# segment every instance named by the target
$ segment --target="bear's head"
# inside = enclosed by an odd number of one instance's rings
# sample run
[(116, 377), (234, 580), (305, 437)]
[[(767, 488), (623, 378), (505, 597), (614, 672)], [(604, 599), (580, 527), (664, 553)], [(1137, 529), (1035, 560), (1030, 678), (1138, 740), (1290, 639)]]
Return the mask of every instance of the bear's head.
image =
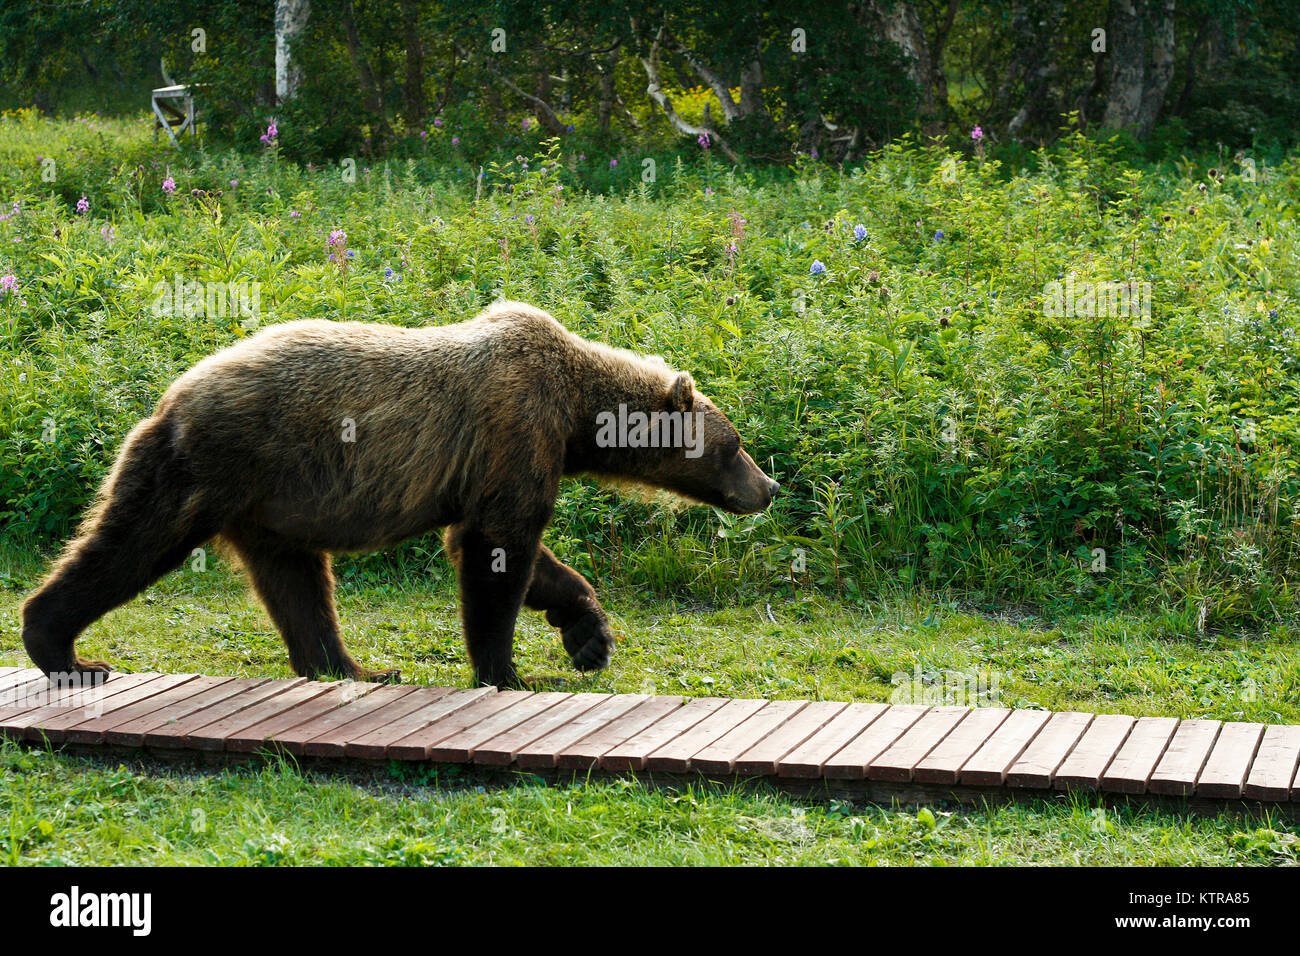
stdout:
[(659, 386), (645, 398), (601, 409), (596, 416), (596, 431), (586, 470), (608, 478), (667, 491), (688, 500), (711, 505), (736, 514), (750, 514), (766, 509), (780, 490), (780, 484), (766, 475), (743, 448), (739, 434), (731, 422), (707, 397), (697, 391), (690, 373), (667, 371)]

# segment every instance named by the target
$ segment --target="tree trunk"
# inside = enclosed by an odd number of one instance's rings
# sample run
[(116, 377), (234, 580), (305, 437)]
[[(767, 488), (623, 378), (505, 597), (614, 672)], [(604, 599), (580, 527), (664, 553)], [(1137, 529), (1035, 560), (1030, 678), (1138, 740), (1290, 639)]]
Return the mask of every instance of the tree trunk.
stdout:
[(368, 59), (365, 54), (360, 35), (356, 22), (352, 0), (343, 3), (342, 22), (344, 28), (346, 46), (358, 78), (361, 89), (364, 106), (374, 119), (375, 130), (382, 142), (391, 139), (391, 129), (384, 114), (383, 99)]
[(277, 101), (282, 102), (294, 98), (301, 83), (301, 69), (292, 59), (291, 44), (305, 30), (310, 14), (310, 0), (276, 0), (274, 24), (275, 34), (275, 76)]
[(915, 6), (910, 0), (897, 0), (891, 5), (881, 6), (889, 0), (873, 0), (870, 7), (885, 38), (901, 50), (907, 63), (908, 75), (917, 90), (920, 101), (920, 115), (923, 133), (932, 137), (941, 136), (945, 125), (940, 113), (940, 94), (946, 98), (946, 83), (932, 57), (930, 47)]
[(603, 63), (598, 61), (597, 67), (599, 74), (598, 127), (600, 133), (603, 137), (609, 133), (611, 119), (616, 103), (617, 95), (615, 79), (615, 69), (620, 51), (616, 50), (607, 55)]
[(1148, 72), (1145, 81), (1138, 120), (1139, 134), (1143, 139), (1151, 133), (1160, 114), (1174, 70), (1175, 52), (1175, 0), (1154, 0), (1151, 11), (1151, 47)]
[(1145, 33), (1141, 0), (1111, 0), (1106, 29), (1107, 54), (1107, 102), (1102, 124), (1106, 129), (1138, 128), (1141, 119), (1145, 78), (1146, 74)]
[(405, 118), (408, 129), (415, 129), (422, 126), (427, 116), (427, 101), (424, 88), (425, 74), (425, 55), (419, 27), (419, 0), (401, 0), (402, 19), (406, 42), (404, 96)]

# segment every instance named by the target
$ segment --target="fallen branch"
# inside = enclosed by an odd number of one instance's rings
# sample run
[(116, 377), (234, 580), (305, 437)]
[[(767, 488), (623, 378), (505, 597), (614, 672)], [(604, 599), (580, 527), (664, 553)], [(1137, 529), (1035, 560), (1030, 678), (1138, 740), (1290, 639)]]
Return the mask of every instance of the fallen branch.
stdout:
[(662, 27), (653, 44), (648, 57), (640, 58), (647, 75), (649, 82), (647, 93), (661, 109), (671, 124), (682, 133), (698, 137), (702, 135), (707, 136), (711, 146), (716, 145), (732, 162), (740, 164), (740, 157), (711, 126), (691, 124), (677, 113), (669, 97), (663, 90), (656, 59), (658, 48), (663, 32)]

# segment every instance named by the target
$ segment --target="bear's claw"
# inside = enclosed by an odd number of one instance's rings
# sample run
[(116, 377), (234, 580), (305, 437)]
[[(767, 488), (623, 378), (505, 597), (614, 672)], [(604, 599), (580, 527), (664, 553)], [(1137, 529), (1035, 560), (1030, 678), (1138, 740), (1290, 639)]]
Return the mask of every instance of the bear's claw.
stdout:
[(372, 683), (396, 685), (401, 683), (401, 670), (397, 668), (389, 668), (387, 669), (362, 669), (355, 679), (359, 681)]
[(614, 636), (604, 615), (592, 611), (562, 631), (562, 641), (575, 667), (583, 671), (599, 670), (607, 667), (614, 644)]

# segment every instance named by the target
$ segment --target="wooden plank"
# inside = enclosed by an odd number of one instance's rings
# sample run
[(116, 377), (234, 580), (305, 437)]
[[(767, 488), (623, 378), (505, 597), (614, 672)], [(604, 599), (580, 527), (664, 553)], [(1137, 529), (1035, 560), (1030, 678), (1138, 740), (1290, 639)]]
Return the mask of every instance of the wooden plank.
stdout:
[(107, 743), (120, 746), (144, 746), (148, 732), (180, 721), (220, 701), (230, 698), (251, 688), (270, 683), (268, 678), (199, 678), (216, 683), (195, 690), (193, 694), (171, 704), (164, 709), (142, 715), (109, 728), (105, 736)]
[(1182, 720), (1176, 730), (1148, 783), (1148, 790), (1153, 793), (1168, 795), (1186, 796), (1194, 792), (1197, 780), (1221, 728), (1221, 720)]
[(71, 716), (81, 721), (100, 712), (113, 697), (154, 681), (163, 676), (156, 673), (116, 674), (110, 679), (92, 688), (73, 686), (60, 687), (51, 691), (50, 703), (18, 712), (0, 712), (0, 732), (13, 739), (24, 739), (30, 729), (34, 734), (30, 739), (41, 740), (39, 729), (48, 722), (62, 720)]
[(414, 732), (388, 745), (387, 754), (390, 759), (423, 761), (429, 759), (432, 746), (464, 730), (492, 717), (495, 713), (513, 708), (533, 696), (531, 691), (499, 691), (486, 695), (464, 707), (457, 708), (426, 724)]
[(778, 773), (778, 761), (788, 753), (795, 749), (823, 727), (848, 705), (840, 702), (814, 701), (809, 703), (742, 754), (734, 762), (734, 773), (752, 776), (772, 776)]
[(918, 782), (944, 784), (956, 784), (960, 778), (961, 769), (1006, 720), (1013, 712), (1005, 708), (976, 708), (922, 760), (917, 764), (913, 772), (913, 779)]
[(187, 748), (210, 752), (226, 750), (226, 738), (323, 695), (332, 693), (340, 682), (326, 682), (304, 681), (222, 718), (209, 721), (201, 727), (186, 735), (185, 744)]
[(224, 739), (223, 749), (230, 752), (253, 752), (266, 748), (280, 753), (279, 736), (305, 725), (313, 725), (338, 711), (345, 710), (383, 685), (345, 680), (336, 682), (327, 682), (328, 689), (277, 713), (267, 715), (254, 723), (241, 725), (236, 729), (232, 724)]
[(1006, 785), (1013, 787), (1035, 789), (1050, 789), (1056, 772), (1085, 732), (1093, 719), (1093, 714), (1077, 712), (1059, 712), (1053, 714), (1046, 725), (1009, 769), (1006, 776)]
[(1049, 711), (1022, 709), (1015, 709), (1007, 718), (961, 768), (959, 780), (963, 785), (982, 786), (999, 786), (1003, 784), (1008, 770), (1030, 744), (1047, 723), (1051, 715)]
[(27, 669), (15, 668), (0, 678), (0, 695), (14, 688), (20, 687), (39, 679), (44, 680), (45, 676), (41, 671), (34, 669)]
[(872, 761), (867, 773), (869, 779), (891, 781), (910, 781), (915, 767), (970, 713), (969, 707), (939, 706), (931, 709)]
[(1244, 796), (1251, 799), (1273, 801), (1284, 801), (1288, 799), (1300, 765), (1300, 726), (1273, 725), (1266, 729), (1248, 776), (1244, 789)]
[(444, 762), (467, 763), (472, 760), (478, 747), (495, 737), (518, 726), (524, 722), (551, 709), (573, 696), (567, 692), (537, 692), (483, 718), (472, 725), (463, 727), (451, 735), (443, 738), (429, 748), (427, 759)]
[(729, 732), (696, 754), (692, 759), (692, 767), (701, 773), (724, 775), (734, 773), (735, 761), (775, 731), (786, 721), (794, 717), (809, 702), (783, 700), (769, 702), (766, 706)]
[(820, 777), (825, 763), (889, 709), (887, 705), (878, 703), (852, 703), (810, 738), (778, 761), (778, 775), (782, 777), (808, 779)]
[(385, 725), (451, 692), (451, 688), (423, 688), (412, 685), (393, 685), (379, 688), (345, 708), (327, 714), (311, 724), (294, 728), (277, 735), (277, 745), (286, 752), (298, 755), (344, 757), (347, 743)]
[(42, 672), (25, 667), (5, 667), (3, 674), (0, 674), (0, 698), (9, 688), (28, 683), (39, 676), (45, 676)]
[(153, 714), (166, 707), (177, 704), (213, 686), (228, 682), (232, 678), (218, 678), (187, 675), (187, 679), (175, 681), (170, 687), (162, 687), (167, 677), (149, 686), (151, 693), (133, 702), (123, 700), (108, 708), (102, 716), (67, 728), (64, 739), (69, 743), (82, 744), (99, 744), (109, 742), (108, 731), (122, 724)]
[(614, 747), (685, 705), (683, 697), (670, 695), (652, 697), (577, 741), (559, 748), (555, 755), (555, 765), (560, 768), (589, 770), (599, 766), (601, 758)]
[(1172, 717), (1143, 717), (1138, 719), (1124, 743), (1100, 778), (1100, 786), (1103, 791), (1136, 794), (1146, 793), (1149, 780), (1176, 730), (1179, 720)]
[[(59, 689), (59, 685), (53, 684), (39, 671), (21, 671), (6, 689), (0, 692), (0, 707), (6, 708), (6, 713), (15, 713), (52, 703), (54, 699), (54, 692)], [(83, 689), (88, 693), (92, 690), (91, 685), (85, 685)]]
[(609, 695), (596, 693), (576, 693), (517, 725), (489, 739), (474, 750), (473, 761), (477, 764), (504, 766), (514, 761), (519, 750), (536, 739), (564, 726), (609, 698)]
[[(343, 730), (375, 711), (392, 705), (415, 692), (415, 688), (408, 684), (367, 684), (369, 691), (343, 705), (316, 715), (310, 720), (271, 732), (278, 751), (302, 756), (307, 741)], [(338, 747), (338, 753), (342, 754), (344, 748)]]
[(823, 776), (832, 779), (864, 779), (872, 763), (928, 712), (929, 706), (905, 704), (890, 706), (861, 733), (851, 740), (823, 765)]
[(204, 725), (223, 718), (305, 682), (302, 677), (290, 681), (253, 678), (238, 678), (233, 683), (237, 685), (230, 694), (221, 689), (202, 693), (186, 707), (189, 712), (144, 731), (144, 746), (165, 749), (184, 749), (189, 734), (198, 731)]
[(1053, 785), (1056, 789), (1097, 789), (1100, 784), (1101, 776), (1123, 744), (1136, 722), (1134, 717), (1126, 715), (1097, 715), (1056, 773)]
[(608, 726), (651, 698), (647, 695), (629, 694), (604, 695), (604, 699), (594, 707), (582, 713), (548, 733), (520, 747), (515, 754), (516, 764), (523, 769), (557, 767), (557, 756), (567, 748)]
[(691, 768), (691, 758), (702, 750), (765, 707), (769, 701), (758, 699), (740, 699), (729, 701), (700, 721), (687, 731), (648, 755), (645, 762), (645, 769), (662, 771), (685, 772)]
[(723, 698), (704, 697), (692, 699), (612, 748), (600, 758), (600, 768), (610, 771), (638, 770), (643, 768), (648, 755), (693, 727), (698, 722), (729, 702)]
[(1225, 722), (1197, 781), (1196, 795), (1205, 797), (1238, 798), (1242, 796), (1246, 779), (1266, 726), (1259, 723), (1235, 722)]
[[(390, 747), (446, 716), (473, 705), (498, 693), (494, 686), (454, 690), (446, 694), (438, 694), (408, 713), (402, 714), (391, 721), (348, 740), (344, 746), (344, 754), (349, 757), (374, 760), (392, 757)], [(414, 696), (428, 698), (432, 688), (419, 688)], [(424, 748), (420, 748), (416, 759), (423, 759)]]

